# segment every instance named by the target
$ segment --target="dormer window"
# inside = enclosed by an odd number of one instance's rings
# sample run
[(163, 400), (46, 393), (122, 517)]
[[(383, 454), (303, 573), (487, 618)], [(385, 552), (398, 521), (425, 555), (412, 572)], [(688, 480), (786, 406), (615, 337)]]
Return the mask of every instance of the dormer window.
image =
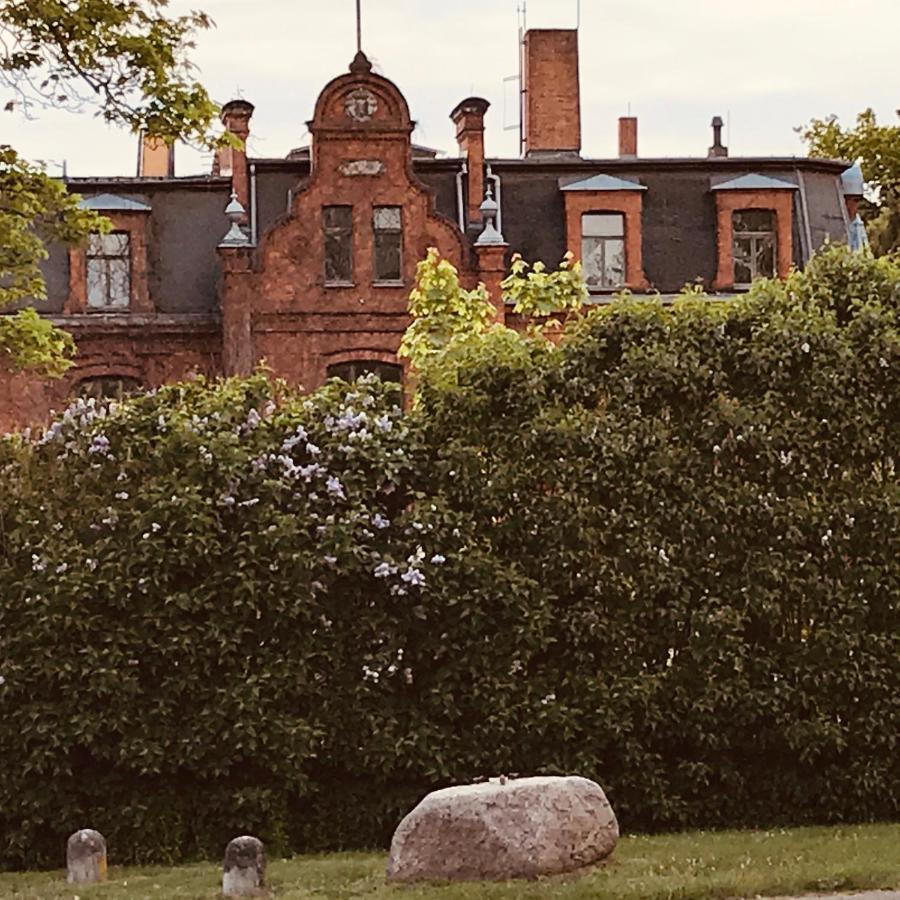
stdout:
[(376, 283), (388, 283), (395, 284), (402, 280), (402, 212), (399, 206), (376, 206), (373, 211), (374, 251), (374, 279)]
[(752, 282), (758, 278), (773, 278), (776, 274), (776, 233), (775, 212), (770, 209), (744, 209), (733, 212), (733, 237), (734, 283), (735, 287), (749, 287)]
[(353, 211), (352, 206), (323, 206), (323, 222), (325, 261), (325, 284), (333, 286), (353, 285)]
[(90, 234), (86, 255), (87, 297), (87, 306), (91, 309), (103, 310), (128, 308), (130, 304), (131, 286), (131, 248), (129, 232), (116, 231), (106, 234)]
[(625, 218), (623, 213), (592, 212), (582, 215), (582, 250), (581, 255), (585, 278), (589, 290), (595, 291), (616, 290), (625, 284), (626, 263), (625, 236)]

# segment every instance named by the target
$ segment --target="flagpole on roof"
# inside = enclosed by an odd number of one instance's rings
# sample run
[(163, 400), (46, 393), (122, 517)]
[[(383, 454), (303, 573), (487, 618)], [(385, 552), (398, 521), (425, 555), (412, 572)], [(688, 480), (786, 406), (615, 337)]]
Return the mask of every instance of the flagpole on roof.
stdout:
[(357, 31), (357, 46), (358, 52), (362, 52), (362, 36), (361, 13), (361, 0), (356, 0)]

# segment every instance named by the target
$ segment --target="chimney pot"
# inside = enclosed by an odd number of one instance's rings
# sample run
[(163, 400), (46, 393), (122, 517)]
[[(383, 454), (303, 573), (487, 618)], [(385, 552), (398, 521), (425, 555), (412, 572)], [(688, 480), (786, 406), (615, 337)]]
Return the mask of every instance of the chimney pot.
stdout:
[(728, 157), (728, 148), (722, 144), (722, 130), (724, 126), (723, 119), (719, 116), (715, 116), (712, 121), (713, 137), (713, 145), (709, 148), (708, 155), (709, 158), (723, 158)]
[(629, 116), (619, 118), (619, 156), (622, 158), (636, 158), (638, 155), (638, 118)]
[(174, 163), (174, 145), (164, 139), (143, 133), (141, 137), (138, 159), (138, 177), (173, 177), (175, 172)]
[(482, 218), (480, 206), (484, 193), (484, 166), (485, 162), (484, 117), (491, 104), (486, 100), (478, 97), (471, 97), (461, 101), (449, 115), (457, 127), (457, 140), (460, 152), (466, 159), (468, 183), (467, 221), (471, 224), (480, 222)]

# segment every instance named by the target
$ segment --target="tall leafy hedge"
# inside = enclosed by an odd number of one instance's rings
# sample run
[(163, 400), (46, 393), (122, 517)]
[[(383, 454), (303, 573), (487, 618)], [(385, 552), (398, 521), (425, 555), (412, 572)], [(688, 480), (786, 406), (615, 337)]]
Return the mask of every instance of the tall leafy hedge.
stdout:
[(430, 787), (497, 773), (580, 772), (603, 783), (627, 830), (897, 818), (900, 808), (900, 494), (896, 469), (900, 435), (900, 271), (895, 263), (832, 250), (783, 284), (766, 283), (728, 304), (688, 295), (674, 306), (626, 298), (572, 320), (559, 344), (496, 330), (455, 353), (453, 377), (422, 381), (416, 408), (404, 414), (392, 389), (379, 383), (333, 384), (306, 398), (264, 379), (171, 387), (113, 408), (75, 406), (43, 436), (8, 438), (0, 447), (0, 856), (6, 865), (57, 863), (64, 835), (88, 823), (106, 833), (117, 860), (168, 860), (215, 854), (234, 833), (251, 830), (281, 848), (314, 849), (383, 845), (401, 815)]

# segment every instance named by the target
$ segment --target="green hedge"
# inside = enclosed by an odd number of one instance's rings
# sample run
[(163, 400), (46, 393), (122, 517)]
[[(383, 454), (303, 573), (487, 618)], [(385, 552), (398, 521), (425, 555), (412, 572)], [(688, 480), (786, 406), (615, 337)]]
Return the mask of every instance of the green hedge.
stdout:
[(58, 864), (66, 834), (87, 824), (105, 833), (116, 861), (164, 861), (217, 854), (233, 834), (249, 830), (282, 850), (384, 845), (400, 817), (428, 788), (497, 773), (580, 772), (604, 784), (627, 830), (888, 819), (900, 814), (900, 499), (895, 462), (900, 440), (900, 271), (895, 263), (834, 250), (784, 284), (766, 283), (734, 303), (687, 297), (673, 307), (627, 298), (573, 320), (559, 346), (495, 331), (470, 348), (451, 387), (422, 385), (417, 409), (404, 415), (388, 385), (335, 383), (306, 398), (263, 379), (175, 386), (113, 408), (74, 406), (44, 435), (0, 443), (0, 857), (5, 865)]

